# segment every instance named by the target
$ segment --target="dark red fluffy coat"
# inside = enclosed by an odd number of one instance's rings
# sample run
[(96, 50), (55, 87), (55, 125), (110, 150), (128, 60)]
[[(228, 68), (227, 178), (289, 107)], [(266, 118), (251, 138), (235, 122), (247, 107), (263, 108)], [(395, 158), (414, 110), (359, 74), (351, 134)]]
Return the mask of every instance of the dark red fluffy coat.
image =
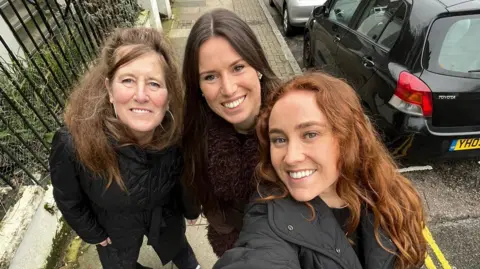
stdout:
[(207, 173), (209, 182), (213, 188), (212, 192), (216, 201), (220, 204), (220, 208), (212, 210), (206, 209), (206, 217), (209, 223), (208, 232), (208, 238), (213, 249), (217, 256), (221, 256), (227, 250), (231, 248), (237, 239), (243, 223), (243, 211), (246, 204), (256, 188), (256, 183), (254, 179), (254, 170), (259, 160), (258, 149), (258, 143), (254, 133), (248, 134), (238, 134), (232, 125), (215, 115), (208, 129), (208, 166)]

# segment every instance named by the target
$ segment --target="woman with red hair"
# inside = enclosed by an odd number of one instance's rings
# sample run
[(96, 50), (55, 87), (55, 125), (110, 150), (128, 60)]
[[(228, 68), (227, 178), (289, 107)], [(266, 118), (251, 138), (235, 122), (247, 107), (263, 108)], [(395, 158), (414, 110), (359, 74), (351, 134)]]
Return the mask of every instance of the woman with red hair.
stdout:
[(255, 173), (261, 181), (256, 199), (248, 206), (241, 234), (233, 249), (228, 251), (215, 265), (215, 269), (266, 268), (341, 269), (420, 268), (425, 258), (427, 246), (422, 234), (425, 223), (424, 209), (420, 198), (412, 183), (398, 172), (395, 163), (382, 143), (362, 109), (359, 99), (353, 89), (341, 80), (321, 73), (314, 73), (298, 77), (288, 82), (271, 96), (257, 123), (257, 134), (259, 138), (261, 159)]

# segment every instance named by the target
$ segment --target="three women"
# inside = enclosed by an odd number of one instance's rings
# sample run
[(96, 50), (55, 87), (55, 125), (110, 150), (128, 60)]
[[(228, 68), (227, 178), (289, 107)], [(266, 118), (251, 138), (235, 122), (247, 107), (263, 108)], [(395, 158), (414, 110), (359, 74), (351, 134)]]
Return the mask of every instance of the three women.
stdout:
[[(101, 61), (89, 73), (72, 96), (65, 117), (67, 127), (62, 129), (55, 135), (50, 163), (55, 197), (66, 220), (86, 242), (101, 244), (97, 247), (104, 268), (135, 268), (142, 239), (145, 234), (163, 262), (172, 260), (180, 268), (196, 268), (198, 264), (185, 238), (183, 216), (192, 221), (198, 216), (200, 206), (209, 223), (208, 238), (216, 254), (222, 257), (215, 268), (269, 268), (276, 266), (287, 268), (408, 268), (419, 266), (423, 261), (426, 247), (421, 233), (424, 223), (421, 201), (410, 183), (395, 171), (395, 166), (365, 117), (354, 91), (340, 80), (321, 74), (297, 78), (279, 89), (279, 81), (271, 69), (252, 29), (232, 12), (220, 9), (204, 14), (192, 28), (186, 47), (183, 68), (186, 90), (182, 104), (179, 81), (171, 51), (162, 38), (149, 30), (124, 30), (113, 35), (103, 52)], [(176, 145), (182, 118), (184, 123), (182, 137), (184, 165), (181, 152)], [(257, 176), (263, 182), (257, 193), (254, 169), (260, 160)], [(196, 207), (183, 200), (186, 190), (196, 200)], [(184, 169), (183, 178), (189, 189), (184, 190), (178, 179)], [(253, 194), (256, 200), (249, 205), (244, 219), (244, 208)], [(255, 124), (261, 148), (259, 156)], [(265, 111), (256, 121), (263, 107)]]

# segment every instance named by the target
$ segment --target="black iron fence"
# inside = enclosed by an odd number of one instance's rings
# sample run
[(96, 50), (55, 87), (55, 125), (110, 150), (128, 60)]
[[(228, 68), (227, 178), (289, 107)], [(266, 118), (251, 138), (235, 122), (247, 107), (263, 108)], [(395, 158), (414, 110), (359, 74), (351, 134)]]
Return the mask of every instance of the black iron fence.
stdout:
[(0, 187), (8, 186), (16, 190), (20, 185), (31, 184), (45, 185), (48, 177), (48, 156), (50, 148), (50, 141), (56, 129), (62, 125), (62, 113), (67, 96), (79, 77), (95, 57), (106, 36), (115, 28), (132, 26), (137, 19), (140, 9), (136, 0), (0, 0)]

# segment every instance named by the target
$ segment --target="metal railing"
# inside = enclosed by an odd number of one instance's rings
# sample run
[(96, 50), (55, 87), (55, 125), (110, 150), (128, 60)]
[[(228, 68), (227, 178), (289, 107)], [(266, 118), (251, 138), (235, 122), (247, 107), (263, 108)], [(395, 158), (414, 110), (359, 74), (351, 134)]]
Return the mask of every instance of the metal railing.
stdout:
[(0, 187), (9, 187), (16, 190), (20, 185), (32, 184), (45, 185), (48, 177), (48, 157), (50, 149), (50, 141), (56, 129), (62, 125), (62, 114), (69, 92), (97, 54), (105, 38), (114, 28), (132, 26), (137, 19), (140, 9), (136, 0), (0, 0)]

